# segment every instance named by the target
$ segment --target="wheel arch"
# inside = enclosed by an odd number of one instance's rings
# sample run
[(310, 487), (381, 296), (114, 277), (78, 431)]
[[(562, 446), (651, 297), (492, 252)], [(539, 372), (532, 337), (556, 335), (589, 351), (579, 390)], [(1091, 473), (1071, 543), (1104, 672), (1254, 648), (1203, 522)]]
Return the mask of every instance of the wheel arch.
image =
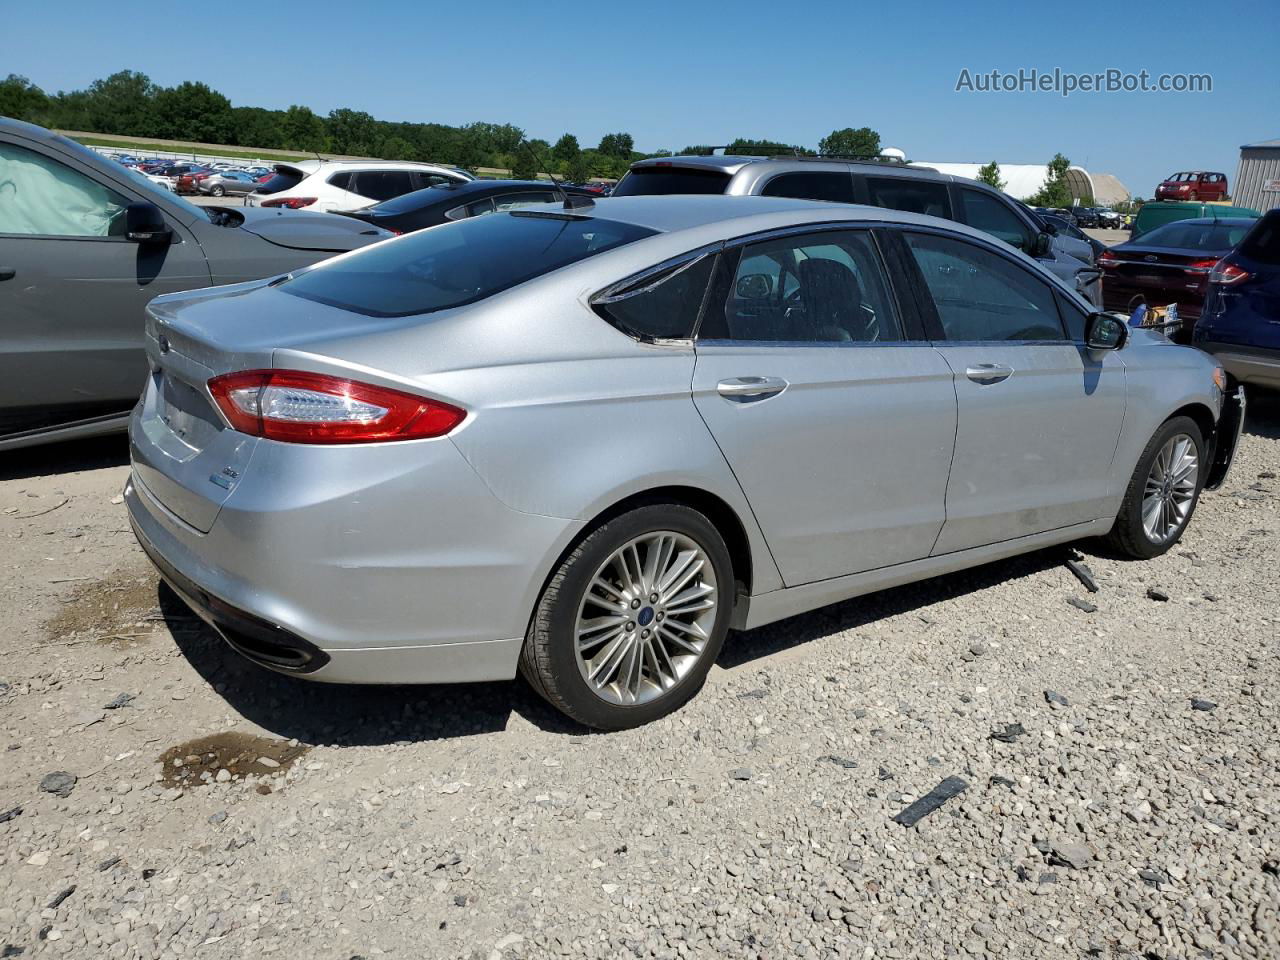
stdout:
[(1207, 459), (1212, 459), (1212, 450), (1217, 424), (1213, 411), (1205, 404), (1198, 402), (1192, 402), (1181, 407), (1169, 414), (1162, 423), (1166, 423), (1170, 420), (1180, 416), (1185, 416), (1195, 422), (1201, 433), (1206, 446)]

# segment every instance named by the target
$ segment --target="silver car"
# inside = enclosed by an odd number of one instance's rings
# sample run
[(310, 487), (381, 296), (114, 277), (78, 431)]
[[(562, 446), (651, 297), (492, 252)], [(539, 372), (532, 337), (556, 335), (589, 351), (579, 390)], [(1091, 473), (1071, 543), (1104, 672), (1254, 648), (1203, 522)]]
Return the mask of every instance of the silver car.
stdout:
[(149, 383), (131, 422), (132, 474), (124, 493), (137, 537), (170, 585), (240, 653), (273, 669), (333, 682), (422, 683), (511, 679), (519, 669), (547, 700), (584, 724), (613, 730), (648, 722), (677, 708), (698, 690), (730, 628), (752, 628), (847, 598), (1082, 537), (1108, 534), (1117, 548), (1138, 558), (1160, 555), (1181, 537), (1203, 488), (1221, 483), (1236, 445), (1243, 398), (1224, 396), (1223, 372), (1208, 358), (1097, 312), (1033, 261), (983, 233), (951, 221), (875, 208), (769, 198), (706, 196), (581, 200), (470, 219), (414, 233), (273, 280), (156, 298), (148, 310)]
[(196, 183), (196, 188), (199, 193), (210, 196), (219, 197), (230, 195), (245, 196), (254, 191), (259, 185), (256, 179), (248, 173), (228, 170), (219, 172)]

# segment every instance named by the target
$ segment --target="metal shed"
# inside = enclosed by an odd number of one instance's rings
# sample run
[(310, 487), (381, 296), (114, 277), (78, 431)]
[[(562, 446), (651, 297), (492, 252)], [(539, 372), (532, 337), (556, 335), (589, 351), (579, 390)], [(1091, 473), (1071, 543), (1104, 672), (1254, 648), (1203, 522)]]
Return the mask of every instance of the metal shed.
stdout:
[(1253, 208), (1265, 212), (1280, 205), (1280, 138), (1242, 145), (1239, 163), (1231, 194), (1234, 205)]

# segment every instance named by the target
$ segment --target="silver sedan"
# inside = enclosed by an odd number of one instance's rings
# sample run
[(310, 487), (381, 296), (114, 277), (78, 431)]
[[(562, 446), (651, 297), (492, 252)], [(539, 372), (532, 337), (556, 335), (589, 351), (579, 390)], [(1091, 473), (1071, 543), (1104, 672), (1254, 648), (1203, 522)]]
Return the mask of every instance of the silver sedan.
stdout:
[(151, 376), (131, 426), (133, 470), (125, 492), (136, 535), (167, 581), (242, 655), (273, 669), (330, 682), (420, 683), (509, 679), (519, 671), (553, 704), (584, 724), (611, 730), (667, 715), (697, 692), (731, 628), (751, 628), (857, 595), (1083, 537), (1108, 534), (1116, 548), (1137, 558), (1161, 555), (1182, 536), (1202, 489), (1223, 481), (1243, 411), (1211, 359), (1096, 311), (1032, 260), (983, 234), (950, 221), (874, 208), (772, 198), (640, 197), (530, 208), (416, 232), (279, 278), (153, 300), (146, 329)]
[(248, 173), (235, 171), (222, 171), (197, 182), (196, 187), (197, 191), (202, 194), (217, 197), (228, 195), (246, 195), (254, 191), (259, 185), (254, 177)]

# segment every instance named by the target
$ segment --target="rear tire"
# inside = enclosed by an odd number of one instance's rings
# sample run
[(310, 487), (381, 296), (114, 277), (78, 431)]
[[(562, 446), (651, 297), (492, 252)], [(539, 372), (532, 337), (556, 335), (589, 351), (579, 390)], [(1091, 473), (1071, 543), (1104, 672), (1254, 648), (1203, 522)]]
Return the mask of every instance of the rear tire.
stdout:
[(1199, 197), (1197, 192), (1193, 191), (1188, 196), (1188, 200), (1191, 202), (1198, 202)]
[(221, 197), (225, 195), (225, 189), (221, 186), (214, 186), (210, 191), (211, 195), (215, 197)]
[(572, 550), (550, 577), (534, 612), (521, 656), (520, 670), (533, 688), (552, 705), (580, 723), (602, 730), (620, 730), (643, 725), (677, 710), (697, 693), (723, 645), (735, 596), (731, 557), (720, 533), (702, 513), (681, 504), (651, 504), (627, 512), (600, 525)]
[(1137, 559), (1148, 559), (1162, 555), (1180, 540), (1195, 510), (1208, 467), (1205, 457), (1205, 443), (1199, 427), (1190, 417), (1178, 416), (1166, 421), (1155, 433), (1143, 451), (1127, 488), (1114, 525), (1107, 538), (1109, 545), (1119, 552)]

